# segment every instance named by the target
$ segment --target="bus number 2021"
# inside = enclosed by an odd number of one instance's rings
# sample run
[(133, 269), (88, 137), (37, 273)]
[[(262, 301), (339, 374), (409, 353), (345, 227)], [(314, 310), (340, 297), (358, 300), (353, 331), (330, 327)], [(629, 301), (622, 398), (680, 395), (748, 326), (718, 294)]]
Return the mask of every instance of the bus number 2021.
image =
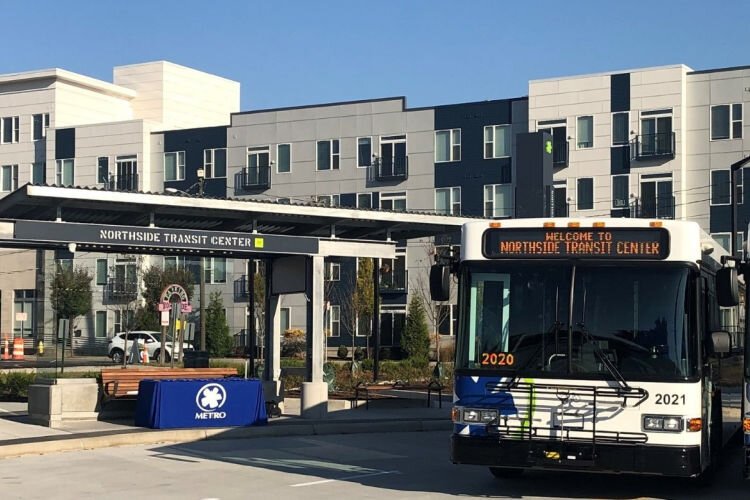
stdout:
[(668, 393), (662, 394), (657, 393), (655, 396), (655, 404), (666, 405), (674, 405), (685, 404), (686, 399), (685, 395), (671, 394)]

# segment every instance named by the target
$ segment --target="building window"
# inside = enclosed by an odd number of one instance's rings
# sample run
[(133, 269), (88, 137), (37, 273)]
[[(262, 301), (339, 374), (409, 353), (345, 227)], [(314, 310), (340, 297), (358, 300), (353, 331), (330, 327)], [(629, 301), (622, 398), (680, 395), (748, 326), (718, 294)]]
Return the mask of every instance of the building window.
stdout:
[[(716, 242), (720, 244), (723, 249), (730, 253), (731, 253), (730, 249), (731, 245), (729, 239), (730, 241), (731, 232), (725, 232), (723, 233), (711, 233), (710, 235)], [(738, 232), (735, 241), (735, 247), (738, 255), (743, 256), (744, 236), (742, 232)]]
[(97, 259), (96, 264), (96, 285), (106, 285), (107, 283), (108, 267), (108, 263), (107, 259)]
[(249, 171), (254, 172), (258, 179), (265, 175), (265, 173), (261, 174), (259, 170), (268, 168), (270, 165), (270, 146), (261, 146), (259, 147), (249, 147), (248, 149), (247, 166)]
[(34, 184), (46, 184), (46, 164), (43, 162), (36, 162), (32, 164), (32, 169), (31, 182)]
[(674, 218), (675, 203), (674, 202), (673, 183), (670, 175), (669, 177), (653, 178), (642, 178), (640, 183), (639, 216), (646, 218), (652, 217), (669, 219)]
[(222, 257), (205, 257), (205, 282), (211, 284), (226, 283), (226, 258)]
[(331, 305), (330, 308), (328, 318), (328, 336), (333, 337), (340, 337), (340, 305)]
[(13, 319), (14, 323), (14, 336), (33, 337), (35, 320), (34, 313), (34, 306), (36, 295), (35, 289), (27, 289), (25, 290), (15, 290), (14, 311), (14, 315)]
[(117, 294), (135, 294), (137, 289), (138, 282), (137, 275), (137, 266), (133, 260), (129, 260), (121, 263), (116, 263), (113, 269), (114, 274), (112, 282), (112, 288), (111, 292)]
[(563, 185), (558, 185), (553, 187), (552, 194), (553, 198), (552, 203), (552, 217), (568, 217), (569, 213), (569, 206), (567, 196), (567, 187), (564, 183)]
[(594, 208), (593, 193), (593, 178), (579, 178), (577, 181), (577, 210), (591, 210)]
[(672, 109), (663, 109), (641, 112), (641, 130), (640, 145), (642, 153), (648, 155), (658, 155), (673, 152), (672, 135)]
[(319, 141), (317, 143), (317, 170), (339, 170), (339, 139), (331, 139), (333, 140)]
[(373, 209), (372, 200), (372, 193), (357, 193), (357, 208)]
[(593, 116), (581, 116), (577, 118), (577, 148), (580, 149), (593, 148)]
[(457, 128), (457, 129), (435, 131), (435, 162), (440, 162), (461, 161), (461, 129)]
[(397, 249), (397, 254), (395, 259), (381, 259), (380, 286), (381, 292), (407, 292), (407, 277), (405, 249)]
[(61, 160), (56, 160), (56, 184), (59, 186), (74, 186), (74, 159), (63, 159)]
[(394, 193), (382, 193), (380, 196), (380, 208), (384, 210), (401, 211), (407, 211), (407, 201), (406, 192), (396, 192)]
[(204, 149), (204, 174), (206, 179), (215, 178), (225, 178), (227, 165), (226, 160), (226, 148), (217, 148), (215, 149)]
[(135, 311), (131, 310), (114, 310), (114, 323), (113, 325), (115, 334), (116, 333), (132, 330), (135, 324)]
[(484, 158), (486, 159), (506, 157), (511, 156), (511, 125), (494, 125), (484, 127)]
[(439, 321), (438, 329), (438, 333), (442, 335), (451, 336), (455, 335), (457, 332), (457, 304), (446, 304), (444, 305), (438, 305), (438, 316), (437, 320)]
[(291, 307), (281, 307), (280, 310), (280, 329), (282, 333), (287, 331), (291, 329)]
[(177, 152), (169, 152), (164, 154), (164, 177), (165, 181), (179, 181), (185, 179), (185, 151), (179, 151)]
[(15, 143), (19, 142), (19, 119), (18, 115), (13, 117), (3, 117), (0, 121), (0, 142), (4, 144), (11, 143)]
[(107, 311), (96, 311), (95, 316), (95, 338), (105, 338), (107, 335)]
[(497, 184), (493, 185), (484, 185), (484, 216), (490, 218), (503, 218), (512, 217), (513, 210), (512, 189), (512, 184)]
[(366, 167), (371, 166), (372, 162), (372, 137), (361, 137), (357, 139), (357, 167)]
[(324, 273), (324, 277), (325, 281), (340, 281), (340, 263), (336, 262), (327, 262), (325, 266)]
[(612, 209), (618, 209), (627, 208), (629, 205), (629, 175), (616, 175), (612, 177)]
[(340, 194), (332, 194), (330, 195), (315, 195), (314, 199), (317, 205), (321, 206), (332, 207), (340, 207)]
[(291, 173), (291, 144), (277, 144), (277, 173)]
[(743, 118), (743, 104), (719, 105), (711, 107), (711, 140), (718, 140), (742, 138)]
[(18, 188), (18, 165), (3, 165), (0, 169), (0, 191), (5, 192), (9, 192), (14, 190)]
[(727, 168), (723, 170), (711, 170), (711, 194), (710, 205), (726, 205), (730, 204), (730, 198), (731, 194), (730, 185), (731, 182), (730, 177), (730, 172)]
[(109, 158), (105, 156), (106, 157), (98, 157), (97, 162), (97, 183), (102, 184), (108, 184), (109, 180)]
[(450, 187), (446, 188), (435, 188), (435, 210), (437, 214), (446, 215), (460, 215), (461, 211), (461, 187)]
[(32, 117), (32, 140), (36, 141), (46, 137), (49, 126), (49, 113), (43, 114), (34, 114)]
[(404, 330), (406, 314), (403, 310), (390, 310), (386, 309), (381, 312), (380, 317), (380, 345), (388, 347), (396, 347), (401, 345), (401, 338)]
[(612, 118), (612, 145), (615, 146), (628, 145), (629, 141), (629, 112), (619, 112), (617, 113), (613, 113)]

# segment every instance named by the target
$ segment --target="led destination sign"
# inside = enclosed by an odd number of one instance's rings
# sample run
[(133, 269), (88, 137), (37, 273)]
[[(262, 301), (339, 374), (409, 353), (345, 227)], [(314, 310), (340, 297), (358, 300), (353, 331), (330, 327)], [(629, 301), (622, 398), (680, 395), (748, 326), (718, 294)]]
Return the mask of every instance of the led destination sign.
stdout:
[(663, 228), (641, 229), (637, 228), (508, 228), (506, 229), (490, 229), (484, 232), (484, 255), (488, 258), (603, 258), (626, 259), (665, 259), (669, 254), (669, 233)]

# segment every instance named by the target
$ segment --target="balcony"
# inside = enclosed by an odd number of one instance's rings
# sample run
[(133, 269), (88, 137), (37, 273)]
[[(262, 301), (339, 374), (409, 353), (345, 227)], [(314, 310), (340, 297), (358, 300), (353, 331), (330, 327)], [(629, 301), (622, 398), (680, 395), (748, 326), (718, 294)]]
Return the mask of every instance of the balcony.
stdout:
[(408, 293), (408, 271), (396, 269), (396, 270), (389, 272), (381, 272), (380, 277), (379, 288), (380, 294), (387, 294)]
[(553, 146), (552, 159), (554, 168), (558, 168), (567, 167), (569, 164), (569, 141), (560, 141), (558, 142), (553, 142)]
[(256, 191), (265, 190), (271, 187), (271, 166), (261, 166), (257, 167), (243, 168), (239, 173), (235, 174), (235, 194), (241, 194)]
[(630, 218), (641, 218), (674, 219), (675, 215), (675, 198), (672, 196), (658, 199), (642, 200), (637, 199), (630, 204)]
[(395, 157), (385, 156), (375, 158), (373, 162), (373, 168), (375, 168), (375, 176), (378, 181), (400, 181), (408, 179), (408, 156), (397, 156)]
[(643, 161), (674, 158), (675, 152), (675, 132), (638, 135), (630, 142), (631, 160), (638, 161)]
[(138, 284), (135, 282), (120, 280), (110, 280), (104, 287), (103, 302), (109, 304), (125, 304), (138, 298)]
[(242, 275), (242, 276), (234, 281), (234, 298), (236, 301), (247, 300), (249, 296), (249, 282), (246, 275)]
[(110, 175), (103, 184), (105, 190), (110, 191), (135, 192), (139, 191), (139, 178), (137, 173), (131, 173), (133, 174), (119, 175)]

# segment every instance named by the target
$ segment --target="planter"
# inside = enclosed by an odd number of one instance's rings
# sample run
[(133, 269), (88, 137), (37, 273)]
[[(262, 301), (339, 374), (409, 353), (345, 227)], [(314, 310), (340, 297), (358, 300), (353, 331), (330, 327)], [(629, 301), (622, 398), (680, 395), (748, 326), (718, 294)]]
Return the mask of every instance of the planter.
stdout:
[(39, 379), (29, 387), (28, 398), (28, 411), (31, 422), (54, 428), (66, 422), (77, 421), (96, 421), (99, 413), (99, 387), (96, 379), (90, 378), (65, 378), (63, 379)]

